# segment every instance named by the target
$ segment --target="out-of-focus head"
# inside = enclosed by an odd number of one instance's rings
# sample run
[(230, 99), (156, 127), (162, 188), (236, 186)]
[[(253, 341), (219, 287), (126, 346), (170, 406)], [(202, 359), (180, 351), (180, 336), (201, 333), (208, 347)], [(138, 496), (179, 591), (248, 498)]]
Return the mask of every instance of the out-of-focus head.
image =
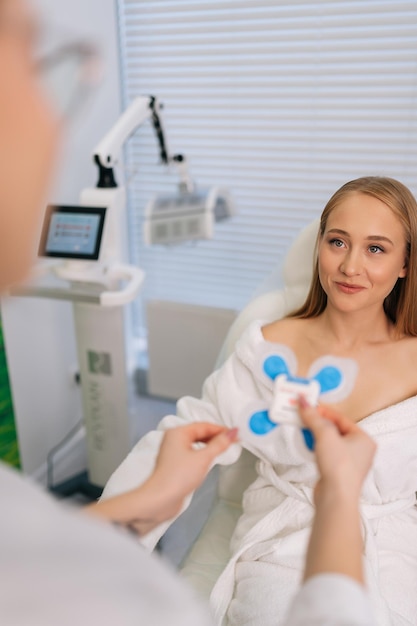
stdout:
[[(390, 209), (402, 225), (405, 239), (407, 272), (405, 276), (398, 280), (394, 288), (384, 302), (384, 308), (388, 316), (395, 322), (399, 332), (407, 334), (417, 335), (417, 214), (417, 203), (413, 195), (407, 187), (395, 179), (385, 177), (371, 176), (355, 179), (345, 184), (335, 192), (326, 205), (321, 216), (318, 237), (318, 243), (326, 230), (326, 226), (330, 215), (352, 194), (362, 194), (376, 198)], [(316, 261), (310, 291), (305, 304), (296, 314), (309, 317), (318, 315), (326, 308), (327, 298), (319, 280), (318, 263)]]
[(35, 238), (45, 204), (48, 187), (52, 175), (58, 140), (58, 120), (39, 81), (34, 54), (36, 31), (36, 21), (25, 0), (0, 0), (0, 74), (2, 81), (0, 94), (0, 292), (24, 279), (33, 261), (35, 252)]

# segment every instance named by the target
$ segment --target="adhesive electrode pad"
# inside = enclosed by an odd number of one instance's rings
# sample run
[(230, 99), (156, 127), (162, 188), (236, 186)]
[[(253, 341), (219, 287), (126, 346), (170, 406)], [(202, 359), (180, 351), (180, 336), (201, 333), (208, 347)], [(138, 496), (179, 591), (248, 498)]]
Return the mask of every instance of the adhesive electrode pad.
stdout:
[(273, 397), (270, 406), (249, 414), (247, 426), (252, 434), (258, 436), (265, 436), (278, 426), (282, 424), (290, 424), (301, 428), (307, 447), (311, 449), (314, 445), (313, 438), (309, 430), (304, 428), (298, 413), (298, 401), (300, 395), (304, 396), (308, 403), (313, 406), (318, 404), (319, 398), (325, 402), (337, 402), (348, 396), (353, 389), (358, 369), (356, 362), (350, 359), (326, 355), (314, 361), (309, 370), (306, 378), (296, 376), (297, 364), (295, 355), (291, 349), (284, 345), (274, 343), (273, 350), (268, 345), (259, 358), (259, 363), (263, 373), (266, 377), (274, 382)]

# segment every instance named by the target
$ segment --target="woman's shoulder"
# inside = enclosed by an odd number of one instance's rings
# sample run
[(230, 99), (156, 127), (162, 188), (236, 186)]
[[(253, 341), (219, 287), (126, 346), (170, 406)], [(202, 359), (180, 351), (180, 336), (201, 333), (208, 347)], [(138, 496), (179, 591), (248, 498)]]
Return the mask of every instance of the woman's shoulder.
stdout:
[(400, 352), (404, 359), (412, 363), (414, 367), (417, 366), (417, 337), (415, 336), (405, 335), (395, 342), (393, 342), (397, 347), (398, 351)]
[(291, 342), (291, 339), (297, 337), (310, 326), (310, 319), (290, 318), (283, 318), (267, 324), (263, 325), (261, 329), (263, 337), (266, 341), (274, 343), (286, 343)]
[(307, 320), (284, 318), (271, 322), (269, 320), (261, 319), (253, 320), (246, 328), (236, 341), (235, 348), (233, 352), (238, 358), (246, 363), (252, 362), (253, 357), (259, 354), (269, 350), (276, 344), (287, 345), (293, 349), (295, 348), (296, 338), (305, 335), (301, 332), (301, 327)]

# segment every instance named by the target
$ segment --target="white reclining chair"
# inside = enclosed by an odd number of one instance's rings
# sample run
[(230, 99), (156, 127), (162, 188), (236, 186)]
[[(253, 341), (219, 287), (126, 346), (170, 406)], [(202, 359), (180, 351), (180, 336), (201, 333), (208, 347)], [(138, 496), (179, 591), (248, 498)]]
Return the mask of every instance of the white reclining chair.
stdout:
[[(245, 449), (236, 463), (230, 466), (220, 467), (215, 501), (208, 518), (201, 532), (183, 561), (180, 568), (182, 574), (196, 590), (208, 598), (214, 584), (230, 558), (230, 539), (238, 519), (242, 512), (241, 504), (243, 492), (255, 478), (255, 457)], [(287, 254), (283, 269), (284, 288), (262, 294), (247, 305), (235, 320), (226, 338), (217, 363), (218, 367), (232, 353), (235, 343), (249, 324), (256, 319), (271, 321), (283, 317), (303, 303), (307, 294), (311, 279), (314, 259), (314, 248), (320, 220), (315, 220), (300, 233)]]

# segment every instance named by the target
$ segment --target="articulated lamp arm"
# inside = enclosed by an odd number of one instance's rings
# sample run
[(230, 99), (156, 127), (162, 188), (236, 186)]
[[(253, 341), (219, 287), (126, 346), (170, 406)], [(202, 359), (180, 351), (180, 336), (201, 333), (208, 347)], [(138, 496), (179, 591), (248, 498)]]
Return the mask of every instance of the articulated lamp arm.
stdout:
[(167, 165), (171, 160), (175, 161), (177, 157), (169, 157), (162, 125), (160, 114), (161, 105), (155, 96), (140, 96), (134, 100), (117, 121), (110, 131), (106, 134), (93, 151), (93, 157), (99, 169), (99, 179), (97, 187), (118, 187), (114, 177), (114, 167), (117, 163), (123, 146), (125, 142), (147, 119), (150, 119), (156, 134), (159, 146), (161, 162)]

